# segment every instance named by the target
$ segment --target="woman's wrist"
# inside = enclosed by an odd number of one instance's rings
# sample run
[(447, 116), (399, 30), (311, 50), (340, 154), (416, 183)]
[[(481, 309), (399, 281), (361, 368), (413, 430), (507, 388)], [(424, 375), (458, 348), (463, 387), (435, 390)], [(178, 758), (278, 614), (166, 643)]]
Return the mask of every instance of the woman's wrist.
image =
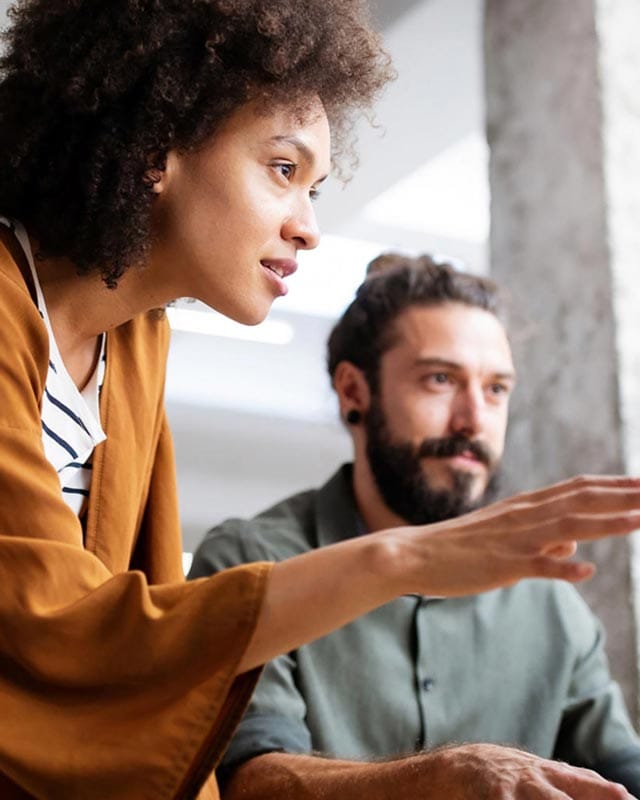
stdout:
[(415, 531), (408, 527), (403, 527), (380, 531), (367, 537), (371, 546), (371, 551), (369, 557), (370, 568), (383, 587), (388, 599), (392, 599), (398, 596), (418, 591), (419, 580), (416, 576), (423, 574), (425, 569), (425, 556), (426, 546), (416, 547), (413, 541)]

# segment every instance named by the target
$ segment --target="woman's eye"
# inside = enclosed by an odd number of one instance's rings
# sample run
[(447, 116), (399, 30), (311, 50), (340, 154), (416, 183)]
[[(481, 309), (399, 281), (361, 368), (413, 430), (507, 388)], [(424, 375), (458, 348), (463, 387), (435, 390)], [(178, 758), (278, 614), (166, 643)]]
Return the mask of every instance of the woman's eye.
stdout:
[(320, 197), (321, 193), (320, 189), (316, 187), (312, 187), (309, 192), (309, 196), (312, 201), (315, 201)]
[(296, 165), (292, 163), (288, 162), (279, 162), (273, 165), (276, 170), (288, 181), (292, 180), (295, 174), (296, 169)]

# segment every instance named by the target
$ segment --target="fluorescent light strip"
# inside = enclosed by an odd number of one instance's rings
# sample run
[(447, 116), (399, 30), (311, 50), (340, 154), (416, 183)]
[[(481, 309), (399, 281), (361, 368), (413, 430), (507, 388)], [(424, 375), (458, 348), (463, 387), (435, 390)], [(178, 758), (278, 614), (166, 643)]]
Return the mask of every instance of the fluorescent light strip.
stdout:
[(166, 311), (172, 329), (185, 332), (258, 342), (279, 345), (285, 345), (292, 341), (294, 334), (293, 327), (287, 322), (276, 320), (268, 320), (256, 326), (246, 326), (235, 322), (215, 312), (206, 312), (182, 308), (168, 307)]

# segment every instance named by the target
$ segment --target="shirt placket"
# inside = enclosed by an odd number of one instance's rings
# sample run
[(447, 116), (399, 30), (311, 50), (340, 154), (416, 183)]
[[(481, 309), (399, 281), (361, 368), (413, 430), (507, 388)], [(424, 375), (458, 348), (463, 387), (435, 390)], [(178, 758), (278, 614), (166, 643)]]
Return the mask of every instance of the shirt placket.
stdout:
[(416, 599), (416, 607), (414, 617), (415, 663), (415, 685), (416, 699), (420, 714), (421, 724), (421, 734), (417, 749), (425, 749), (433, 746), (434, 740), (430, 727), (430, 718), (433, 714), (434, 704), (438, 703), (438, 676), (435, 669), (436, 665), (431, 657), (428, 633), (428, 623), (432, 605), (438, 601), (434, 598), (421, 597)]

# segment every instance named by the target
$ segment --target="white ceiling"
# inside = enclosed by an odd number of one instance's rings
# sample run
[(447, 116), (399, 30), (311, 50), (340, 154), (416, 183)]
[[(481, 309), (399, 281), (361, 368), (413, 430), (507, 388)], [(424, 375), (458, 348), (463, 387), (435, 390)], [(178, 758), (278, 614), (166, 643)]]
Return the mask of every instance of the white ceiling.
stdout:
[[(289, 344), (279, 345), (182, 332), (175, 332), (167, 376), (167, 404), (175, 438), (186, 550), (191, 550), (208, 526), (229, 515), (249, 515), (286, 494), (323, 480), (349, 452), (348, 438), (336, 420), (336, 408), (324, 370), (324, 344), (333, 319), (347, 306), (370, 258), (385, 248), (435, 252), (460, 258), (471, 270), (485, 272), (488, 207), (486, 154), (484, 146), (481, 34), (482, 0), (370, 0), (399, 74), (376, 108), (376, 127), (364, 123), (359, 129), (360, 167), (346, 186), (329, 181), (316, 208), (325, 237), (317, 251), (303, 254), (287, 298), (277, 301), (269, 319), (289, 324), (292, 336)], [(0, 16), (9, 3), (0, 0)]]

